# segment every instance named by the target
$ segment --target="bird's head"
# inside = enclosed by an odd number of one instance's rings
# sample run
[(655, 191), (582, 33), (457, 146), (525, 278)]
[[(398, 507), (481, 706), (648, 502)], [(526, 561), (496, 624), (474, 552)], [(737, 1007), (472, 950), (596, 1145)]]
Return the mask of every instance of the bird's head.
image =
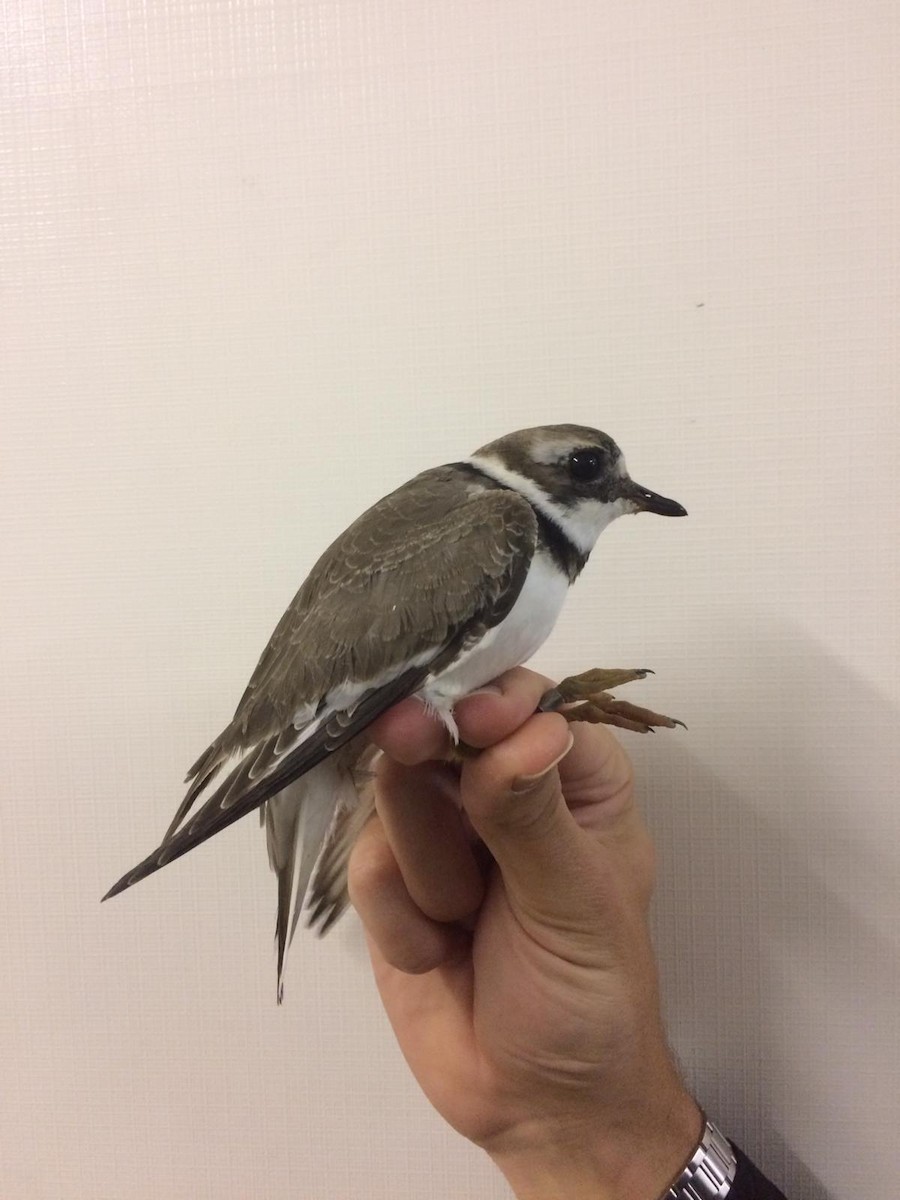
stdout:
[(627, 513), (650, 512), (665, 516), (686, 516), (683, 506), (636, 483), (629, 476), (621, 450), (610, 436), (592, 428), (562, 423), (516, 431), (484, 446), (470, 460), (502, 482), (514, 487), (559, 523), (580, 549), (589, 552), (600, 533), (614, 518)]

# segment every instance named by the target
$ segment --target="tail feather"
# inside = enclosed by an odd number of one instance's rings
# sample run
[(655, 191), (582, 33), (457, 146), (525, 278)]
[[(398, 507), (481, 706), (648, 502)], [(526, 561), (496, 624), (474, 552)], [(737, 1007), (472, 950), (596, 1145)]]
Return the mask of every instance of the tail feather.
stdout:
[(308, 905), (307, 924), (321, 936), (325, 935), (349, 905), (348, 870), (350, 854), (359, 834), (375, 810), (373, 794), (368, 790), (355, 808), (339, 810), (330, 837), (321, 857), (311, 885)]
[(369, 745), (352, 767), (353, 793), (352, 803), (338, 807), (326, 844), (322, 851), (309, 891), (307, 921), (308, 926), (315, 929), (319, 936), (324, 936), (346, 909), (350, 901), (347, 876), (350, 855), (357, 838), (375, 810), (375, 798), (372, 767), (378, 752), (376, 747)]
[(316, 863), (327, 840), (339, 807), (354, 806), (356, 795), (352, 777), (341, 757), (327, 760), (269, 800), (266, 806), (266, 830), (270, 864), (277, 877), (278, 897), (276, 920), (277, 966), (277, 998), (279, 1005), (283, 998), (285, 959), (296, 929)]

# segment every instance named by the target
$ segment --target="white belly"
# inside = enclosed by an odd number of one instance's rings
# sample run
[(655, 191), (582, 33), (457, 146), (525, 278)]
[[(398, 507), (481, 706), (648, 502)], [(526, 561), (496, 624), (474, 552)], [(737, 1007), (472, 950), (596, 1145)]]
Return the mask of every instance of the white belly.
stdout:
[(440, 675), (426, 682), (419, 694), (446, 719), (455, 700), (482, 686), (504, 672), (527, 661), (545, 641), (554, 627), (569, 588), (569, 580), (555, 565), (549, 555), (540, 553), (533, 560), (521, 592), (507, 617), (485, 635), (483, 639)]

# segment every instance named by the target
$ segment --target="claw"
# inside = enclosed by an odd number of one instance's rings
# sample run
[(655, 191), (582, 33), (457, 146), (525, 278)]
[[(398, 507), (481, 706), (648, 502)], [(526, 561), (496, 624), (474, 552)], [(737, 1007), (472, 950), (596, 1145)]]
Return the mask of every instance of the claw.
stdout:
[(538, 706), (538, 712), (560, 711), (570, 722), (582, 720), (591, 723), (603, 723), (641, 733), (652, 732), (658, 727), (673, 728), (677, 726), (687, 729), (683, 722), (627, 702), (616, 700), (607, 689), (644, 678), (654, 672), (649, 667), (629, 670), (615, 669), (606, 670), (594, 669), (566, 679), (543, 695)]

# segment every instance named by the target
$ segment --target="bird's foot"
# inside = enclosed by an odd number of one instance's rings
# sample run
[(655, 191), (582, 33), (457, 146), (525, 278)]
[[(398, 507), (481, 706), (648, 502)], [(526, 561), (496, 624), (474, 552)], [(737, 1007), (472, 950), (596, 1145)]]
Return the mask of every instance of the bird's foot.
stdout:
[(586, 721), (590, 723), (602, 723), (643, 733), (653, 731), (655, 727), (686, 727), (683, 722), (613, 697), (608, 690), (644, 678), (653, 672), (649, 669), (594, 669), (575, 676), (568, 677), (544, 694), (538, 706), (540, 712), (558, 711), (569, 721)]

